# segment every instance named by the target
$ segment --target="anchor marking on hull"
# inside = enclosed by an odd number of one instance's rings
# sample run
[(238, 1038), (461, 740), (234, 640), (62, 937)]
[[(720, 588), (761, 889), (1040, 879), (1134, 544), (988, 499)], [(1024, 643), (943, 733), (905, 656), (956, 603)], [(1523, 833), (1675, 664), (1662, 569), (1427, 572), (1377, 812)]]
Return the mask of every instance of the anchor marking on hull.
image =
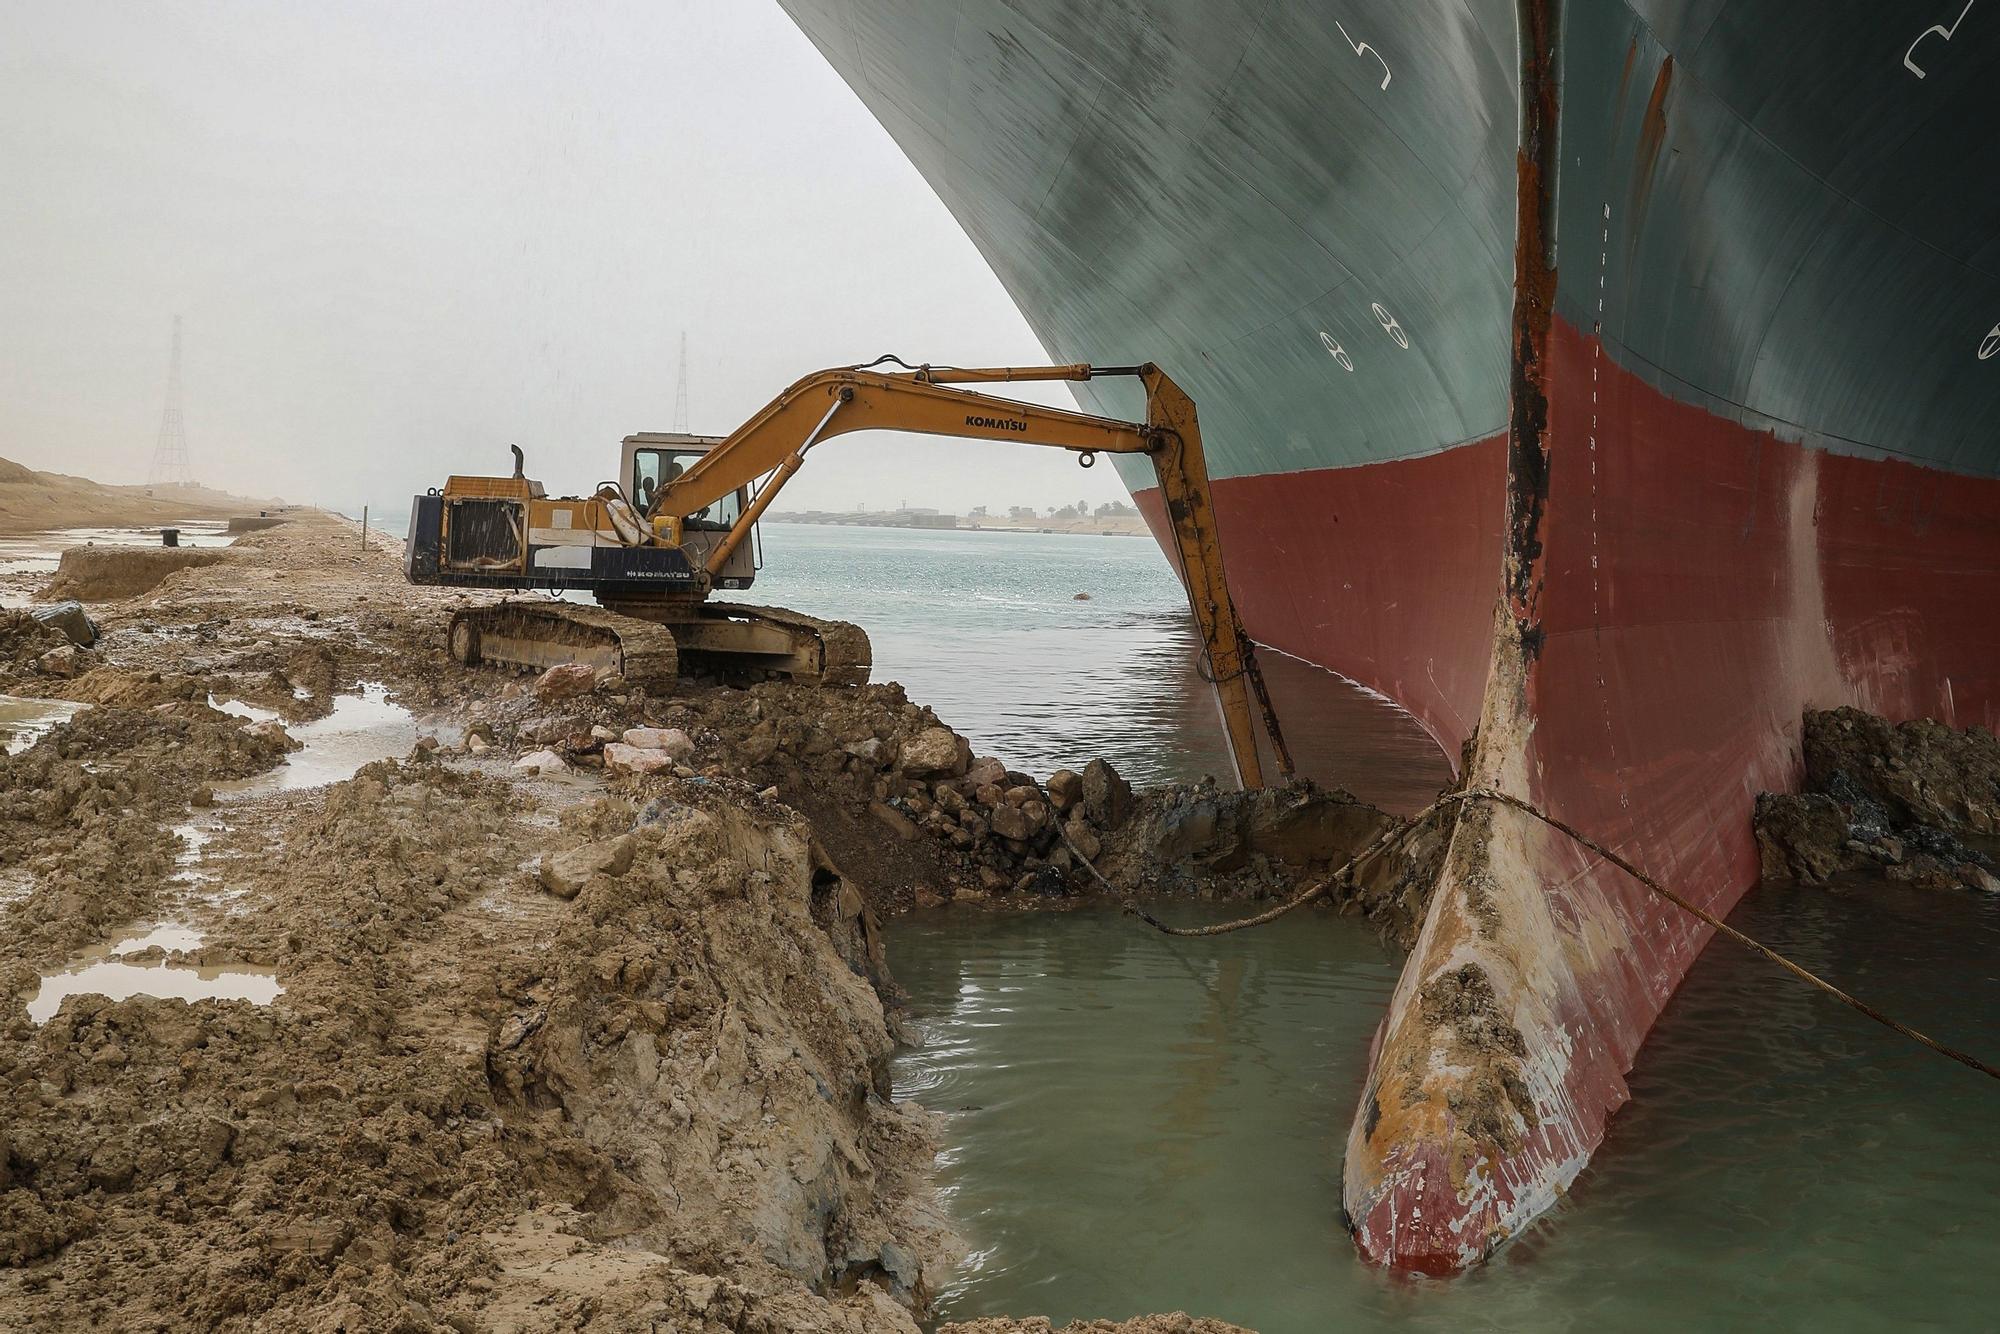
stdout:
[[(1368, 43), (1355, 41), (1347, 32), (1343, 25), (1336, 19), (1336, 25), (1343, 37), (1358, 55), (1363, 54), (1372, 55), (1382, 64), (1384, 75), (1379, 88), (1386, 91), (1392, 78), (1387, 61)], [(1967, 0), (1969, 9), (1971, 0)]]
[(1380, 303), (1371, 303), (1371, 309), (1384, 331), (1400, 348), (1407, 350), (1410, 346), (1409, 338), (1396, 319)]
[(1323, 330), (1319, 332), (1320, 341), (1329, 355), (1349, 373), (1353, 373), (1355, 369), (1354, 362), (1344, 347), (1327, 332)]
[(1926, 78), (1926, 72), (1916, 64), (1912, 58), (1917, 47), (1928, 37), (1934, 34), (1941, 36), (1948, 43), (1955, 34), (1956, 29), (1969, 12), (1976, 0), (1966, 0), (1965, 6), (1949, 26), (1941, 24), (1934, 25), (1922, 32), (1910, 45), (1905, 54), (1904, 65), (1920, 80)]

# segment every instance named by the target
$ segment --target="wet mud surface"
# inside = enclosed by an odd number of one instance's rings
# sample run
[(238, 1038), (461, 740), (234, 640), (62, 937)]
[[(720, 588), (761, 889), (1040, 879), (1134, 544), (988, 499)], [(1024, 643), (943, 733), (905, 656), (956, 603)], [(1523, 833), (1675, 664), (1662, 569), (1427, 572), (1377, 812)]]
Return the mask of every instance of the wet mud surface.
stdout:
[(2000, 894), (2000, 739), (1978, 727), (1956, 730), (1930, 719), (1895, 724), (1853, 708), (1808, 713), (1804, 720), (1804, 791), (1760, 794), (1754, 818), (1764, 881), (1823, 885), (1843, 876), (1874, 874), (1925, 889)]
[[(51, 660), (46, 628), (10, 620), (0, 638), (0, 686), (34, 722), (0, 768), (0, 1260), (0, 1325), (9, 1328), (912, 1330), (957, 1252), (932, 1184), (932, 1114), (888, 1099), (897, 997), (879, 921), (904, 907), (961, 901), (969, 912), (1064, 906), (1099, 891), (1084, 854), (1125, 891), (1257, 897), (1337, 864), (1390, 818), (1332, 790), (1244, 798), (1200, 787), (1137, 793), (1101, 763), (1037, 779), (982, 756), (894, 685), (835, 690), (685, 685), (664, 699), (602, 681), (571, 694), (447, 660), (441, 630), (460, 595), (405, 584), (395, 542), (363, 548), (352, 524), (306, 513), (238, 540), (223, 562), (147, 572), (143, 592), (88, 603), (102, 637)], [(1207, 1334), (1224, 1326), (1169, 1316), (1110, 1328)]]

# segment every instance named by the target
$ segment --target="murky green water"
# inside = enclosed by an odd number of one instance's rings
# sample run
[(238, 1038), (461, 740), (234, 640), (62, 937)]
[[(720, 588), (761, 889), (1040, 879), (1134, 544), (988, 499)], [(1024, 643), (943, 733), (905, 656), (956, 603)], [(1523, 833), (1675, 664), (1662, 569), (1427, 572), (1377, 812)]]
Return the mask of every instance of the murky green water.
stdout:
[[(2000, 1325), (2000, 1085), (1888, 1034), (1725, 942), (1707, 951), (1662, 1019), (1632, 1078), (1634, 1098), (1570, 1200), (1482, 1271), (1448, 1283), (1397, 1280), (1361, 1264), (1337, 1222), (1340, 1150), (1364, 1071), (1366, 1045), (1398, 970), (1364, 924), (1312, 913), (1213, 941), (1166, 940), (1107, 910), (1039, 917), (941, 909), (891, 926), (891, 967), (911, 992), (923, 1046), (898, 1059), (897, 1090), (951, 1115), (940, 1174), (953, 1214), (976, 1251), (944, 1297), (942, 1313), (1120, 1317), (1181, 1307), (1277, 1334), (1338, 1329), (1972, 1329)], [(1855, 891), (1768, 890), (1751, 896), (1736, 923), (1950, 1042), (2000, 1052), (2000, 904), (1966, 894), (1928, 895), (1880, 885)]]
[[(877, 681), (897, 680), (986, 752), (1037, 775), (1104, 755), (1137, 784), (1229, 772), (1229, 759), (1211, 693), (1196, 672), (1197, 640), (1181, 587), (1150, 538), (992, 532), (939, 532), (768, 523), (761, 529), (766, 565), (748, 599), (860, 622), (871, 636)], [(1414, 810), (1428, 802), (1451, 771), (1442, 754), (1407, 714), (1319, 669), (1270, 651), (1260, 657), (1301, 773), (1340, 785), (1390, 810)]]

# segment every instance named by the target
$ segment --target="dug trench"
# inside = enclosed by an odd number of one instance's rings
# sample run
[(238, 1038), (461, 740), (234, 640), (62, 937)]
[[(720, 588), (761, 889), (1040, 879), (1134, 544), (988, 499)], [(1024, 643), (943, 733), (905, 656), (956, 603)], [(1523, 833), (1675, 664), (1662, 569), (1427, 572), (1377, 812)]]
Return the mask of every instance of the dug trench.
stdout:
[[(88, 606), (99, 635), (89, 644), (23, 615), (0, 624), (0, 691), (89, 705), (0, 766), (0, 1328), (476, 1329), (667, 1328), (690, 1331), (913, 1331), (959, 1250), (933, 1191), (933, 1114), (887, 1096), (900, 1019), (880, 921), (921, 902), (983, 912), (1060, 909), (1102, 893), (1264, 897), (1341, 863), (1394, 822), (1338, 790), (1229, 794), (1201, 784), (1135, 792), (1101, 760), (1039, 780), (984, 756), (898, 687), (702, 686), (659, 698), (560, 668), (540, 680), (459, 668), (442, 653), (442, 626), (462, 595), (405, 585), (395, 542), (369, 546), (342, 519), (303, 511), (203, 564), (100, 551), (65, 588), (140, 590)], [(161, 923), (179, 946), (137, 945), (128, 963), (163, 970), (262, 970), (282, 989), (273, 1001), (75, 994), (31, 1018), (41, 979)], [(294, 747), (366, 682), (383, 687), (421, 738), (316, 788), (239, 782), (306, 759)], [(1411, 828), (1335, 898), (1407, 942), (1446, 829)], [(1167, 1314), (1121, 1328), (1213, 1334), (1221, 1324)], [(1046, 1321), (986, 1321), (963, 1330), (1047, 1329)]]

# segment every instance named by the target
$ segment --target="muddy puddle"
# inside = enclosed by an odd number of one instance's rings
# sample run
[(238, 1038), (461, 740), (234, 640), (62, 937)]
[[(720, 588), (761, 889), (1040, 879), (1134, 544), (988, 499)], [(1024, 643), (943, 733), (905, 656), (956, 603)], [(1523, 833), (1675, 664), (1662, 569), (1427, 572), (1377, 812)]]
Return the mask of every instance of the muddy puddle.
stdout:
[(22, 609), (32, 605), (34, 591), (58, 570), (63, 551), (86, 546), (115, 547), (156, 547), (162, 545), (161, 527), (172, 526), (179, 530), (178, 544), (183, 547), (227, 547), (235, 538), (226, 532), (226, 520), (192, 520), (170, 525), (142, 527), (85, 527), (0, 536), (0, 608)]
[[(385, 687), (377, 683), (363, 683), (359, 694), (339, 696), (328, 716), (289, 727), (288, 732), (302, 747), (273, 770), (245, 779), (215, 785), (217, 799), (232, 802), (322, 786), (351, 778), (362, 766), (379, 760), (406, 755), (424, 732), (407, 709), (389, 700)], [(275, 713), (236, 701), (214, 700), (217, 708), (256, 721), (278, 717)]]
[(58, 725), (67, 721), (88, 706), (67, 701), (39, 699), (0, 695), (0, 748), (8, 755), (17, 755), (30, 748), (42, 737)]
[(271, 721), (282, 721), (282, 715), (276, 710), (265, 708), (242, 701), (224, 697), (210, 696), (208, 700), (209, 706), (219, 711), (256, 723)]
[(212, 877), (200, 869), (205, 847), (214, 839), (214, 826), (195, 822), (174, 826), (173, 831), (181, 845), (175, 857), (176, 870), (171, 878), (178, 882), (191, 883)]
[[(59, 564), (62, 551), (81, 546), (162, 546), (161, 527), (129, 528), (86, 527), (0, 536), (0, 576), (38, 571), (53, 573)], [(226, 521), (202, 520), (177, 523), (179, 545), (185, 547), (216, 547), (229, 545), (234, 539), (226, 533)]]
[(115, 1001), (142, 996), (191, 1001), (206, 999), (237, 999), (269, 1005), (283, 990), (273, 969), (241, 964), (209, 966), (172, 961), (168, 956), (197, 949), (203, 941), (202, 934), (181, 924), (158, 924), (83, 953), (64, 970), (44, 976), (37, 991), (26, 1003), (29, 1019), (39, 1025), (55, 1015), (66, 998), (81, 995), (99, 995)]

